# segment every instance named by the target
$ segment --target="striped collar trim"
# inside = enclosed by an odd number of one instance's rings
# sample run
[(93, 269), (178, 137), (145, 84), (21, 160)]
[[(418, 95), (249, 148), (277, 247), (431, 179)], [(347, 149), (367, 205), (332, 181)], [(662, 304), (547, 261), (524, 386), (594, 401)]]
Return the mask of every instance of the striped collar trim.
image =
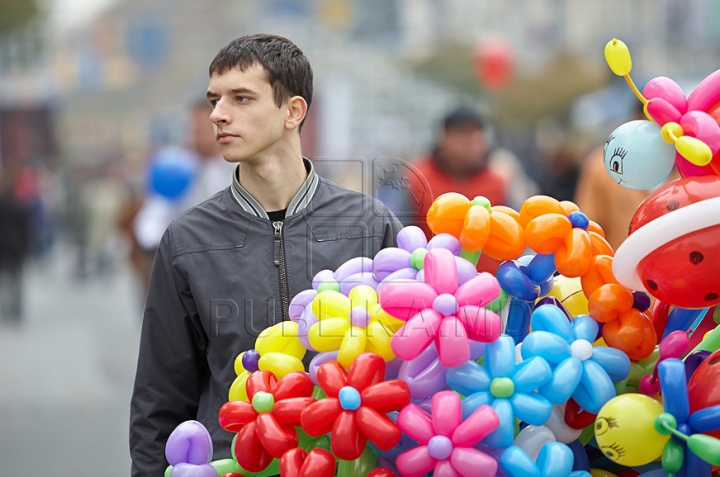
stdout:
[[(307, 158), (303, 157), (303, 161), (308, 174), (307, 178), (292, 200), (287, 209), (286, 218), (301, 211), (307, 207), (317, 188), (319, 182), (319, 178), (311, 162)], [(236, 201), (246, 212), (261, 218), (270, 219), (267, 213), (256, 199), (245, 189), (241, 185), (238, 178), (239, 170), (239, 166), (234, 169), (231, 190), (232, 194)]]

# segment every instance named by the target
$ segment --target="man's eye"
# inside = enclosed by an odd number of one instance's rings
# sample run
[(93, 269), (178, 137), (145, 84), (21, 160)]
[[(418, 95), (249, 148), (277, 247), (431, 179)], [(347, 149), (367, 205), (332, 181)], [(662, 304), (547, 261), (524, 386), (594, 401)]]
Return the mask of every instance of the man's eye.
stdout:
[(218, 101), (219, 100), (209, 100), (209, 102), (212, 108), (213, 108), (217, 105)]
[(241, 96), (238, 96), (236, 99), (240, 102), (245, 102), (249, 101), (249, 98)]

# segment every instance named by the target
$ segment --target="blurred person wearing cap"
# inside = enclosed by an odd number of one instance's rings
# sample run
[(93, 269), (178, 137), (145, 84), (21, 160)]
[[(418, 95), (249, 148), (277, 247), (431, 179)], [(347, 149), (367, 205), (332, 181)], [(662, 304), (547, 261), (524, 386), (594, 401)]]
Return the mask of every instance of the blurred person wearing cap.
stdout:
[[(434, 199), (447, 192), (457, 192), (471, 199), (477, 196), (484, 196), (494, 205), (507, 205), (517, 207), (528, 197), (536, 192), (536, 186), (525, 175), (522, 166), (510, 151), (494, 146), (488, 126), (482, 117), (472, 109), (465, 107), (460, 107), (448, 113), (444, 118), (432, 152), (413, 160), (413, 173), (406, 176), (410, 191), (428, 190), (429, 194), (417, 198), (412, 196), (409, 200), (414, 212), (412, 223), (422, 228), (428, 237), (433, 236), (425, 221), (426, 215)], [(499, 262), (482, 254), (478, 266), (478, 270), (493, 272), (497, 269)]]

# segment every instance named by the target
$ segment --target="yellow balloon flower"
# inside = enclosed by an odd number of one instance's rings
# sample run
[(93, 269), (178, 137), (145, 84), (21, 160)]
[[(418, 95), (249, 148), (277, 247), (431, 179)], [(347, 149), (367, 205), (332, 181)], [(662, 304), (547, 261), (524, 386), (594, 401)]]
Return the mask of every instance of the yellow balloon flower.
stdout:
[(319, 293), (311, 303), (312, 310), (319, 321), (308, 329), (308, 338), (311, 345), (320, 352), (338, 351), (338, 361), (344, 368), (348, 369), (357, 356), (364, 352), (371, 352), (380, 355), (386, 362), (394, 359), (395, 355), (390, 346), (391, 337), (405, 323), (390, 316), (380, 307), (375, 289), (366, 285), (360, 285), (353, 288), (347, 296), (333, 290), (327, 290)]
[(234, 363), (234, 368), (237, 375), (230, 388), (229, 395), (229, 401), (243, 400), (247, 402), (248, 398), (245, 385), (248, 378), (253, 371), (264, 370), (271, 372), (277, 379), (281, 379), (286, 375), (293, 372), (305, 370), (302, 361), (306, 351), (298, 339), (298, 324), (291, 321), (284, 321), (263, 330), (256, 340), (254, 349), (239, 354)]
[(606, 44), (604, 52), (606, 60), (613, 73), (619, 76), (625, 76), (629, 74), (632, 68), (632, 62), (629, 50), (625, 43), (615, 38), (614, 38)]

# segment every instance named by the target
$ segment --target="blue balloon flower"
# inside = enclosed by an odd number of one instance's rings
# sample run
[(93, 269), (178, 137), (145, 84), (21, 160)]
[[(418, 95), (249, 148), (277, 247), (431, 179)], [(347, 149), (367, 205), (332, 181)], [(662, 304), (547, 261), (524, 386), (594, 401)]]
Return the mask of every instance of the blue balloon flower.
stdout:
[(587, 471), (573, 471), (573, 465), (574, 459), (572, 451), (564, 444), (556, 442), (551, 442), (543, 445), (535, 463), (520, 447), (512, 446), (505, 450), (501, 456), (499, 462), (504, 472), (510, 477), (591, 477)]
[(604, 404), (617, 395), (613, 383), (624, 379), (630, 372), (630, 361), (626, 354), (614, 348), (592, 345), (598, 335), (598, 324), (587, 315), (579, 315), (571, 322), (559, 308), (551, 305), (543, 305), (534, 310), (531, 320), (533, 330), (523, 341), (521, 352), (524, 359), (543, 357), (553, 369), (552, 378), (538, 391), (554, 404), (561, 404), (571, 397), (585, 410), (591, 413), (597, 413)]
[(486, 404), (492, 406), (500, 418), (500, 426), (485, 439), (488, 446), (495, 448), (503, 448), (511, 445), (514, 437), (514, 421), (515, 417), (529, 424), (539, 426), (545, 423), (551, 414), (552, 406), (550, 402), (535, 391), (547, 383), (553, 377), (550, 365), (542, 358), (533, 358), (516, 365), (515, 344), (510, 336), (502, 335), (498, 340), (486, 345), (484, 367), (472, 361), (460, 367), (449, 369), (447, 373), (447, 381), (451, 388), (465, 396), (462, 403), (464, 417), (470, 416), (479, 406)]
[[(663, 400), (664, 410), (675, 418), (677, 431), (687, 436), (698, 433), (714, 431), (720, 428), (720, 404), (699, 410), (691, 414), (687, 384), (685, 362), (675, 358), (668, 358), (658, 363), (658, 374)], [(666, 462), (662, 462), (667, 471), (675, 473), (679, 477), (687, 477), (699, 475), (709, 475), (712, 469), (711, 465), (698, 456), (683, 442), (676, 438), (671, 438), (666, 447), (674, 446), (682, 449), (681, 468), (666, 468)]]

